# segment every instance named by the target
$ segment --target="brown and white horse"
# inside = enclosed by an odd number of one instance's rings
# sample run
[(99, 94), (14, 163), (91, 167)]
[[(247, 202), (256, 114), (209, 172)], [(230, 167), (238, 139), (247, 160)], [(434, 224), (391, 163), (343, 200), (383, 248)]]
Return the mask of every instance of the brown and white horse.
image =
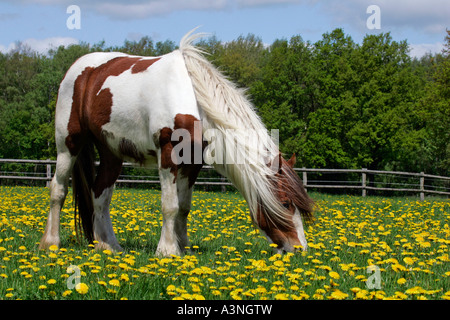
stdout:
[[(69, 178), (72, 173), (75, 208), (87, 239), (91, 242), (95, 239), (97, 249), (122, 250), (114, 234), (109, 212), (109, 207), (115, 182), (119, 175), (124, 160), (132, 161), (148, 167), (156, 165), (159, 169), (163, 223), (157, 255), (180, 255), (188, 245), (187, 230), (187, 217), (190, 210), (193, 186), (203, 163), (212, 164), (218, 172), (227, 177), (243, 195), (248, 203), (252, 219), (270, 241), (278, 245), (278, 250), (293, 251), (298, 246), (307, 247), (302, 220), (312, 221), (312, 202), (293, 168), (295, 157), (287, 161), (282, 158), (276, 144), (270, 136), (242, 90), (238, 89), (205, 59), (201, 51), (191, 43), (201, 35), (192, 35), (192, 31), (182, 39), (179, 49), (159, 57), (144, 57), (127, 55), (122, 53), (92, 53), (79, 58), (67, 72), (60, 86), (55, 114), (55, 132), (58, 155), (55, 175), (51, 183), (50, 210), (45, 231), (39, 246), (44, 249), (52, 245), (60, 245), (59, 226), (61, 209), (67, 194)], [(257, 134), (252, 143), (244, 143), (243, 130)], [(94, 169), (94, 145), (98, 152), (100, 161), (99, 169)]]

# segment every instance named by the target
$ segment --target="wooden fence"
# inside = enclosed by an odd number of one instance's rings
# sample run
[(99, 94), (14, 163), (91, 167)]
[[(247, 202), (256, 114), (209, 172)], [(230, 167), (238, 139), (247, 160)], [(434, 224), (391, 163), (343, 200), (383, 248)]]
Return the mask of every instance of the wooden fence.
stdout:
[[(418, 173), (361, 169), (329, 169), (295, 168), (307, 189), (319, 189), (360, 190), (363, 197), (367, 195), (368, 191), (398, 192), (419, 194), (422, 201), (427, 194), (450, 196), (450, 177), (425, 174), (424, 172)], [(0, 183), (9, 180), (31, 180), (44, 182), (48, 185), (52, 178), (56, 161), (51, 160), (0, 159)], [(202, 171), (211, 172), (211, 175), (200, 175), (196, 185), (215, 186), (222, 186), (222, 190), (227, 186), (231, 186), (230, 182), (217, 174), (213, 174), (214, 169), (210, 166), (204, 166)], [(152, 175), (128, 175), (123, 173), (116, 182), (120, 184), (159, 184), (159, 179), (156, 173)], [(124, 169), (137, 167), (130, 163), (124, 163)], [(23, 170), (24, 165), (29, 166), (28, 170)], [(13, 169), (14, 165), (19, 169)]]

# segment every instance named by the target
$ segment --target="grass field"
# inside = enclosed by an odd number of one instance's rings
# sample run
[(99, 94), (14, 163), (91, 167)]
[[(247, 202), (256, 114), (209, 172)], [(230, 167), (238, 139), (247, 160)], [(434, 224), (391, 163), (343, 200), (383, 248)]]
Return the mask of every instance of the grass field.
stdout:
[(421, 202), (417, 199), (312, 195), (316, 202), (316, 224), (306, 229), (309, 248), (307, 252), (281, 255), (273, 253), (267, 241), (252, 226), (245, 202), (239, 194), (195, 192), (188, 226), (191, 245), (189, 253), (181, 257), (159, 258), (154, 255), (158, 241), (162, 222), (160, 211), (160, 191), (117, 189), (110, 209), (115, 230), (124, 252), (118, 253), (96, 251), (85, 243), (79, 243), (75, 236), (71, 194), (69, 194), (61, 219), (61, 248), (52, 248), (48, 251), (39, 251), (37, 247), (45, 225), (49, 203), (48, 189), (36, 187), (0, 187), (0, 299), (446, 299), (450, 299), (450, 270), (449, 266), (450, 228), (450, 201), (435, 199)]

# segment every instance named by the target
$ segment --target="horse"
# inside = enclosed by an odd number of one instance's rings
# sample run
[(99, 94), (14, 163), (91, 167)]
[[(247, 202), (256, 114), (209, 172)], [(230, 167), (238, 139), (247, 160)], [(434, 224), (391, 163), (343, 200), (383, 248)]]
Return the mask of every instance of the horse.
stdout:
[[(314, 221), (313, 202), (293, 168), (296, 158), (285, 160), (273, 138), (269, 134), (243, 89), (239, 88), (210, 63), (201, 49), (192, 43), (204, 34), (193, 33), (195, 29), (183, 36), (178, 49), (159, 57), (148, 57), (109, 52), (90, 53), (79, 58), (69, 69), (62, 80), (58, 93), (55, 116), (55, 138), (57, 150), (56, 170), (50, 185), (50, 208), (44, 233), (38, 247), (45, 250), (52, 246), (60, 246), (60, 213), (66, 197), (71, 175), (75, 210), (75, 228), (78, 234), (82, 231), (89, 242), (99, 250), (123, 251), (113, 230), (109, 209), (115, 183), (120, 173), (124, 161), (131, 161), (146, 167), (158, 167), (161, 188), (161, 207), (163, 222), (156, 254), (161, 256), (182, 255), (189, 244), (187, 233), (187, 222), (194, 184), (204, 163), (212, 164), (219, 173), (229, 179), (246, 200), (253, 223), (280, 252), (308, 249), (303, 224)], [(235, 143), (244, 140), (240, 133), (243, 129), (257, 133), (256, 143)], [(99, 167), (95, 168), (96, 153), (99, 159)], [(211, 131), (221, 137), (212, 139)]]

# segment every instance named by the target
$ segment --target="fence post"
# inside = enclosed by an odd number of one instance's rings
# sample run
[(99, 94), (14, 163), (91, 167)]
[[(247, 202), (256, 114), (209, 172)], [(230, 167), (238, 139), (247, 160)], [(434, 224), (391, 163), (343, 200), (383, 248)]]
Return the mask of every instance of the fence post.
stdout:
[(364, 172), (368, 169), (366, 168), (362, 168), (362, 197), (366, 197), (366, 172)]
[(425, 178), (424, 176), (424, 172), (421, 172), (420, 175), (420, 200), (423, 201), (424, 201), (425, 194), (424, 191), (424, 182)]
[[(46, 183), (46, 187), (48, 188), (50, 187), (51, 179), (52, 179), (51, 164), (47, 164), (46, 167), (46, 176), (47, 180)], [(48, 158), (47, 160), (49, 160)]]
[[(303, 177), (302, 181), (303, 179), (303, 183), (306, 193), (307, 191), (307, 172), (305, 171), (303, 171)], [(302, 169), (306, 169), (304, 166)]]
[[(224, 193), (226, 192), (226, 186), (223, 184), (221, 186), (221, 192)], [(226, 182), (226, 178), (223, 176), (222, 175), (220, 179), (222, 183), (224, 183)]]

